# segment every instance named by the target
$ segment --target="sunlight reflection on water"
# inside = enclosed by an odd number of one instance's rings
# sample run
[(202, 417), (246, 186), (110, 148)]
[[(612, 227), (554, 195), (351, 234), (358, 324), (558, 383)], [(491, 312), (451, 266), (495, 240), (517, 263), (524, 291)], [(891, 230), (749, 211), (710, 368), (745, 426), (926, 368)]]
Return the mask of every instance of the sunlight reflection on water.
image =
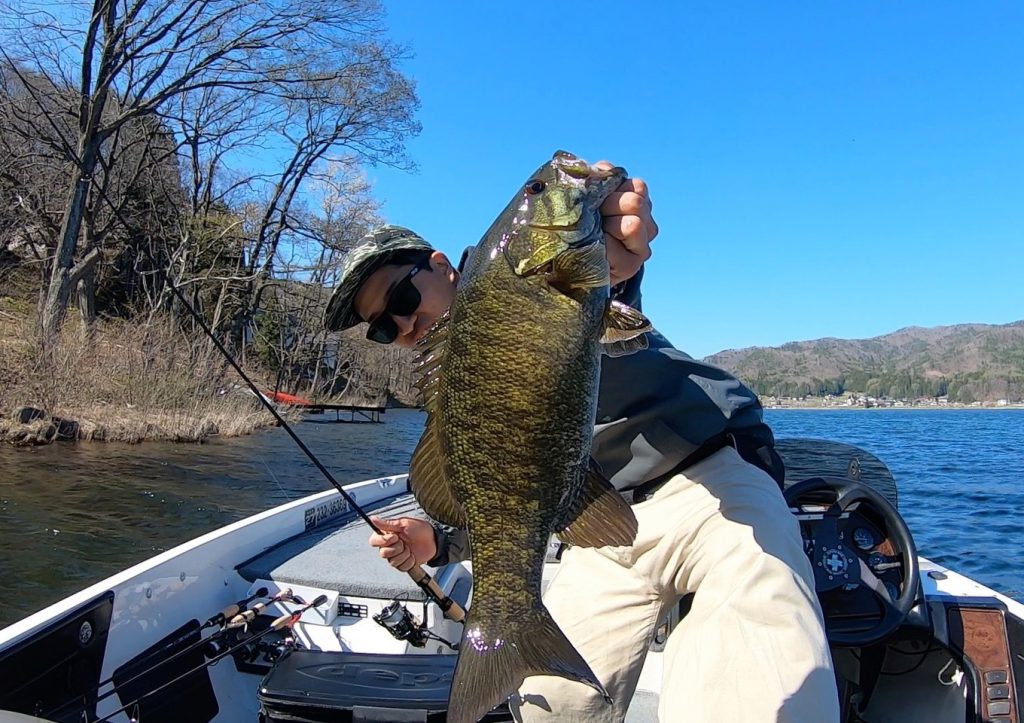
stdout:
[[(59, 444), (31, 449), (0, 448), (0, 575), (20, 583), (0, 616), (2, 626), (130, 565), (212, 529), (279, 504), (330, 488), (328, 483), (280, 428), (251, 436), (199, 445), (163, 444)], [(765, 415), (779, 437), (822, 437), (861, 446), (889, 465), (899, 487), (900, 507), (923, 554), (1015, 597), (1024, 600), (1024, 452), (1024, 411), (944, 410), (768, 410)], [(318, 424), (311, 420), (297, 425), (299, 435), (342, 483), (404, 472), (422, 429), (424, 415), (419, 411), (395, 410), (386, 413), (383, 424)]]

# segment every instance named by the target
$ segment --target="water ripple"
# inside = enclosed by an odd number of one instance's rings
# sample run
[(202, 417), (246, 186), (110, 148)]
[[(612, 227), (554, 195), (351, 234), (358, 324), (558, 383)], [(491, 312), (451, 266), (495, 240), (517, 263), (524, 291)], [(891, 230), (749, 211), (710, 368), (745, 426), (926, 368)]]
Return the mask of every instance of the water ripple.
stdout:
[[(199, 445), (60, 444), (36, 449), (3, 448), (0, 452), (0, 576), (21, 581), (19, 592), (0, 613), (1, 626), (128, 566), (210, 530), (272, 506), (330, 488), (282, 430), (273, 429), (254, 436)], [(779, 437), (821, 437), (860, 446), (887, 462), (899, 485), (901, 509), (922, 553), (1020, 600), (1024, 584), (1024, 491), (1024, 412), (972, 410), (867, 410), (863, 411), (769, 410), (765, 415)], [(344, 483), (404, 472), (423, 427), (424, 414), (414, 411), (388, 411), (384, 424), (299, 424), (297, 431), (339, 481)]]

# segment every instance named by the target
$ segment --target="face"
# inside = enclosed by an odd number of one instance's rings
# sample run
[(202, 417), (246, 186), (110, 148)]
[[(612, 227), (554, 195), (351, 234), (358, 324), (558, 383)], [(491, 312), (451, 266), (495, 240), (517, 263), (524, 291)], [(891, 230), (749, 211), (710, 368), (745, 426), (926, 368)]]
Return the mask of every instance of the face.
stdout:
[[(408, 278), (414, 268), (414, 264), (386, 265), (378, 269), (363, 283), (354, 300), (354, 309), (361, 318), (369, 322), (375, 321), (383, 314), (388, 314), (395, 324), (397, 334), (394, 343), (402, 347), (411, 348), (446, 311), (454, 299), (458, 274), (443, 253), (436, 251), (431, 254), (428, 264)], [(416, 308), (404, 314), (390, 313), (386, 310), (393, 295), (404, 293), (401, 285), (412, 285), (419, 294), (420, 302)], [(397, 296), (393, 304), (401, 305)]]

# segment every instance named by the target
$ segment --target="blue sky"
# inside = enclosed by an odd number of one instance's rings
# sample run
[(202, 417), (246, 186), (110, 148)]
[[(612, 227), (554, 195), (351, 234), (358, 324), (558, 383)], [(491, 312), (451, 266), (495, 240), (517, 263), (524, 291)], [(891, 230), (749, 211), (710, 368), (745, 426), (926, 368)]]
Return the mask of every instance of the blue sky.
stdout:
[(975, 322), (1004, 323), (1024, 318), (1024, 4), (1008, 2), (570, 3), (432, 3), (387, 1), (391, 37), (410, 46), (413, 56), (402, 67), (418, 84), (423, 132), (407, 146), (420, 170), (413, 174), (380, 168), (368, 170), (389, 221), (413, 227), (450, 255), (479, 239), (521, 181), (556, 149), (564, 148), (590, 160), (610, 159), (649, 182), (660, 230), (644, 283), (644, 310), (675, 345), (699, 358), (723, 349), (826, 337), (867, 338), (905, 327)]

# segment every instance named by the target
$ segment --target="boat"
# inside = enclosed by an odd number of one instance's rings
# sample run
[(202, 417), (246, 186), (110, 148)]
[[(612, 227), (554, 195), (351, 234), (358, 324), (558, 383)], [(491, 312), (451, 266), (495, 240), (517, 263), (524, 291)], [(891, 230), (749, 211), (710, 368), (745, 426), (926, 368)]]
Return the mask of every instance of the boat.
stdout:
[(314, 406), (311, 401), (303, 397), (279, 391), (268, 390), (262, 393), (273, 402), (280, 404), (304, 406)]
[[(367, 544), (368, 526), (334, 489), (279, 506), (204, 535), (103, 580), (0, 631), (0, 721), (226, 723), (292, 721), (443, 721), (462, 625), (447, 618), (408, 576), (387, 566)], [(837, 690), (845, 723), (1022, 723), (1024, 686), (1024, 605), (920, 555), (899, 509), (898, 486), (881, 460), (859, 448), (825, 440), (780, 440), (778, 448), (787, 465), (786, 496), (800, 526), (822, 604), (836, 670)], [(663, 646), (669, 633), (688, 610), (685, 598), (657, 630), (626, 720), (632, 723), (656, 720)], [(387, 516), (420, 514), (404, 474), (344, 486), (361, 509)], [(466, 561), (430, 571), (445, 594), (463, 606), (472, 606), (472, 564)], [(554, 539), (546, 564), (545, 579), (557, 568), (559, 543)], [(489, 713), (485, 720), (511, 720), (505, 703)]]

